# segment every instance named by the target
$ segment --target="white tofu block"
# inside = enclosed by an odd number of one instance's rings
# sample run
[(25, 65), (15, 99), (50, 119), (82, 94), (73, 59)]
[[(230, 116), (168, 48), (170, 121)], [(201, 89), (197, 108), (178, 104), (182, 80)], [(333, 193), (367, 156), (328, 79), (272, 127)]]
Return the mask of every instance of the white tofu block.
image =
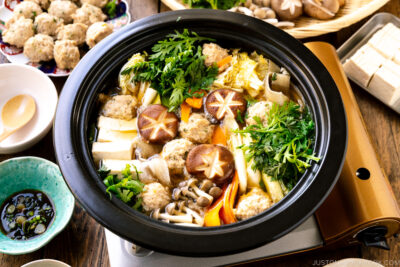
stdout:
[(398, 50), (397, 50), (394, 56), (393, 61), (398, 64), (400, 64), (400, 49)]
[(137, 129), (137, 118), (128, 121), (126, 120), (117, 119), (103, 116), (100, 116), (98, 120), (98, 128), (102, 128), (110, 130), (119, 131), (136, 131)]
[(368, 91), (383, 102), (389, 105), (396, 90), (400, 90), (400, 76), (394, 74), (391, 70), (386, 67), (381, 67), (375, 74), (372, 78), (370, 83), (368, 87)]
[(393, 58), (395, 53), (400, 47), (400, 42), (390, 33), (390, 29), (384, 27), (384, 28), (375, 33), (372, 37), (368, 42), (368, 44), (374, 48), (381, 54), (388, 59), (392, 59)]
[[(112, 175), (116, 175), (121, 176), (121, 171), (125, 169), (126, 167), (126, 165), (133, 165), (140, 169), (141, 163), (139, 160), (123, 160), (107, 159), (103, 159), (102, 162), (102, 166), (105, 166), (106, 169), (110, 170), (110, 174)], [(132, 169), (131, 169), (132, 171), (134, 170)]]
[(111, 130), (103, 128), (100, 128), (98, 134), (97, 141), (100, 142), (105, 142), (124, 141), (131, 141), (131, 143), (136, 136), (137, 136), (137, 132), (135, 131), (128, 131), (124, 132)]
[(365, 87), (367, 87), (373, 75), (386, 60), (383, 56), (379, 54), (376, 50), (368, 45), (365, 45), (359, 49), (354, 55), (343, 64), (344, 69), (346, 74), (353, 79), (357, 81)]
[(388, 34), (393, 38), (398, 41), (400, 41), (400, 29), (397, 27), (392, 23), (389, 23), (385, 25), (381, 30)]
[(92, 146), (92, 154), (95, 161), (99, 161), (103, 159), (113, 159), (128, 160), (132, 160), (133, 156), (133, 143), (128, 141), (119, 141), (117, 142), (94, 142)]
[(388, 60), (383, 63), (382, 67), (388, 69), (399, 77), (400, 77), (400, 65), (391, 60)]

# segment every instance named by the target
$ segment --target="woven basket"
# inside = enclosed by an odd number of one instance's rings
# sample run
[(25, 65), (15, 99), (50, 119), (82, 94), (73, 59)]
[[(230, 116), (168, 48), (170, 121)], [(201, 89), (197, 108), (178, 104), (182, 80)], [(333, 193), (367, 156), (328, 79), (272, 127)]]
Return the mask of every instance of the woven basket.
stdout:
[[(320, 20), (311, 18), (306, 16), (302, 16), (294, 21), (296, 27), (284, 30), (296, 38), (303, 38), (315, 36), (337, 31), (341, 29), (349, 26), (357, 22), (370, 15), (391, 0), (346, 0), (345, 6), (341, 8), (334, 19), (328, 20)], [(183, 4), (181, 0), (162, 0), (162, 2), (172, 10), (177, 10), (190, 8), (187, 5)], [(393, 0), (398, 1), (400, 0)]]

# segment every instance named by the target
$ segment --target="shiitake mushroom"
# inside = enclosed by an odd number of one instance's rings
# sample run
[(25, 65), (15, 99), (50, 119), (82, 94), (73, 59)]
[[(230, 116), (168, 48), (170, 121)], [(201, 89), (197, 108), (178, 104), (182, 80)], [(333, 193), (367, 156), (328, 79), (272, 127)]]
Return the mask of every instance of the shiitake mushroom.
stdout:
[(211, 179), (214, 183), (219, 184), (223, 183), (233, 176), (234, 168), (234, 158), (232, 154), (228, 149), (224, 147), (219, 145), (209, 144), (203, 144), (195, 147), (190, 151), (187, 157), (186, 162), (186, 166), (188, 173), (200, 179)]
[(148, 106), (138, 117), (138, 127), (141, 137), (146, 141), (150, 143), (156, 143), (163, 144), (175, 138), (177, 134), (178, 130), (178, 119), (175, 113), (170, 112), (162, 105), (157, 104)]
[(236, 118), (240, 114), (245, 114), (246, 108), (246, 101), (241, 93), (228, 89), (219, 89), (212, 92), (207, 96), (206, 101), (206, 109), (209, 114), (214, 118), (218, 120), (222, 120), (227, 114)]

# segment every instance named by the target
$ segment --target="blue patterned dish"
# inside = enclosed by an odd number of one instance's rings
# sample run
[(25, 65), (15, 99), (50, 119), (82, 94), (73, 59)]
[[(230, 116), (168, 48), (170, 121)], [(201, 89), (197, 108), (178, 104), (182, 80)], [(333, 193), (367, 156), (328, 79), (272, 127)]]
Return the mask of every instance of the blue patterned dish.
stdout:
[(72, 215), (74, 208), (74, 198), (63, 179), (60, 171), (57, 165), (44, 159), (35, 157), (20, 157), (4, 161), (0, 163), (0, 205), (11, 195), (17, 192), (28, 189), (34, 189), (42, 191), (50, 198), (53, 203), (55, 211), (55, 216), (53, 221), (48, 228), (43, 234), (31, 239), (23, 241), (13, 240), (0, 232), (0, 253), (16, 255), (32, 252), (42, 247), (63, 230), (68, 223)]
[[(23, 53), (23, 49), (10, 45), (2, 41), (2, 37), (1, 34), (4, 29), (5, 31), (5, 24), (12, 16), (14, 7), (22, 0), (0, 0), (3, 4), (0, 8), (0, 52), (12, 63), (26, 64), (35, 67), (39, 69), (49, 76), (55, 77), (59, 77), (68, 76), (71, 70), (58, 69), (54, 60), (47, 62), (35, 63), (29, 62), (29, 60)], [(131, 19), (129, 12), (129, 8), (128, 3), (123, 0), (117, 0), (116, 12), (116, 16), (112, 18), (108, 17), (105, 22), (112, 25), (115, 31), (130, 23)]]

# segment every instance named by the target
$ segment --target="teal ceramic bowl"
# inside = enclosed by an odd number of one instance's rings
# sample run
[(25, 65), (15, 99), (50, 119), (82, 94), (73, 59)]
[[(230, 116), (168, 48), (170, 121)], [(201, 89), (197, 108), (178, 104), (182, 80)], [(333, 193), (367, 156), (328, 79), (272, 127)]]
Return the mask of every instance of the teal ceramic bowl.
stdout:
[(34, 251), (42, 247), (63, 230), (68, 223), (72, 215), (74, 207), (74, 199), (65, 182), (57, 165), (44, 159), (35, 157), (20, 157), (0, 162), (0, 205), (11, 195), (17, 192), (28, 189), (34, 189), (42, 191), (50, 198), (53, 203), (55, 211), (55, 216), (52, 222), (48, 228), (43, 234), (31, 239), (22, 241), (18, 240), (13, 240), (0, 232), (0, 253), (15, 255), (24, 254)]

